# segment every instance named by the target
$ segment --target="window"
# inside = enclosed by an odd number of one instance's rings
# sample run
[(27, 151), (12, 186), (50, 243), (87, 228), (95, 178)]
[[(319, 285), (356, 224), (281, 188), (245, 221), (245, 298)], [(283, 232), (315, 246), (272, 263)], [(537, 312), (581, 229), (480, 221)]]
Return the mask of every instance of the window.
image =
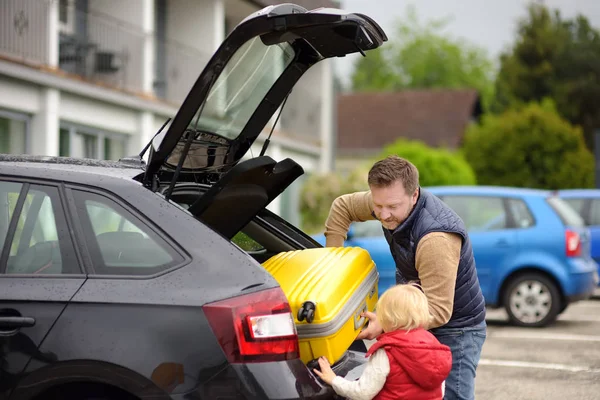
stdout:
[(383, 230), (381, 222), (377, 220), (370, 220), (362, 222), (357, 222), (352, 224), (353, 236), (354, 238), (373, 237), (383, 237)]
[(590, 211), (590, 222), (589, 220), (590, 225), (600, 225), (600, 200), (596, 199), (592, 199), (594, 200), (591, 200)]
[(232, 242), (238, 246), (243, 250), (247, 252), (255, 252), (264, 250), (263, 246), (245, 233), (240, 231), (232, 238)]
[(63, 124), (60, 129), (59, 134), (59, 155), (70, 157), (98, 159), (111, 160), (117, 160), (126, 156), (127, 146), (127, 136), (119, 134), (111, 133), (90, 128), (78, 127), (67, 124)]
[(13, 154), (23, 154), (27, 152), (28, 117), (24, 115), (0, 111), (0, 153)]
[(460, 216), (469, 232), (478, 232), (505, 229), (508, 227), (507, 218), (502, 198), (497, 197), (471, 196), (443, 196), (443, 201), (447, 204)]
[(528, 228), (535, 225), (535, 220), (529, 209), (523, 200), (516, 199), (508, 199), (507, 201), (508, 205), (514, 224), (517, 228)]
[(152, 230), (137, 218), (115, 202), (103, 196), (81, 191), (74, 191), (78, 214), (83, 226), (84, 233), (92, 259), (96, 274), (117, 275), (150, 275), (169, 268), (182, 262), (183, 258)]
[(564, 201), (572, 207), (575, 211), (581, 215), (583, 214), (584, 208), (585, 200), (580, 198), (563, 198), (563, 202)]
[(581, 216), (568, 204), (560, 198), (556, 197), (550, 197), (546, 200), (551, 207), (558, 215), (561, 220), (565, 226), (578, 227), (584, 227), (585, 224)]
[(7, 274), (29, 274), (38, 275), (61, 274), (76, 274), (81, 272), (75, 254), (60, 202), (58, 189), (50, 186), (32, 185), (8, 182), (0, 182), (0, 208), (2, 226), (8, 228), (0, 230), (0, 239), (2, 239), (2, 252), (0, 269)]
[(73, 33), (74, 28), (75, 6), (73, 3), (73, 0), (59, 0), (58, 5), (59, 28), (60, 32), (67, 33)]

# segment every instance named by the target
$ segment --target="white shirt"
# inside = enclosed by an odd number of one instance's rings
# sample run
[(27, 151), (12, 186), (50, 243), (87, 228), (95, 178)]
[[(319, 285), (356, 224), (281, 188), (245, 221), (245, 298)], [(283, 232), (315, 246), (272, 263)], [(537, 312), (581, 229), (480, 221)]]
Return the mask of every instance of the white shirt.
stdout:
[(332, 387), (337, 394), (350, 400), (371, 400), (380, 392), (384, 385), (387, 377), (390, 371), (389, 361), (386, 353), (384, 349), (378, 349), (370, 356), (367, 365), (358, 381), (349, 381), (339, 376), (335, 377), (332, 383)]

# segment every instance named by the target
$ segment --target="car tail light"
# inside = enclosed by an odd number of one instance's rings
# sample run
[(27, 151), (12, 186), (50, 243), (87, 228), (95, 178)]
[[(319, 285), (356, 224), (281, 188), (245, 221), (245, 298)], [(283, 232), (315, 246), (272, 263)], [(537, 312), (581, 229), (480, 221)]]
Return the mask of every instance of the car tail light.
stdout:
[(578, 233), (567, 229), (565, 232), (566, 248), (566, 257), (577, 257), (581, 256), (581, 242), (580, 237)]
[(297, 333), (290, 307), (287, 299), (280, 288), (274, 288), (228, 299), (205, 305), (203, 309), (210, 325), (230, 363), (277, 361), (299, 358), (299, 347)]

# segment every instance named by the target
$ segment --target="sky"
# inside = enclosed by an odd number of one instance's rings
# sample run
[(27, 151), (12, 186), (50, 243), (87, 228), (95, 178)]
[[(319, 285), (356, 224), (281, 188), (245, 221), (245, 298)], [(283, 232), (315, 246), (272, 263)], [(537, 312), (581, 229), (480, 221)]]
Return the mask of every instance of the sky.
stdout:
[[(364, 13), (378, 22), (386, 33), (389, 39), (393, 39), (394, 21), (401, 17), (407, 6), (411, 4), (415, 6), (419, 20), (423, 22), (433, 19), (450, 18), (446, 31), (451, 36), (465, 39), (487, 50), (489, 56), (496, 59), (503, 50), (511, 45), (515, 37), (518, 19), (526, 15), (527, 0), (341, 0), (342, 8), (348, 11)], [(594, 27), (600, 28), (600, 0), (537, 0), (546, 4), (550, 8), (558, 8), (564, 18), (573, 17), (579, 13), (586, 15)], [(354, 63), (360, 55), (356, 54), (334, 60), (336, 73), (345, 85), (349, 82)]]

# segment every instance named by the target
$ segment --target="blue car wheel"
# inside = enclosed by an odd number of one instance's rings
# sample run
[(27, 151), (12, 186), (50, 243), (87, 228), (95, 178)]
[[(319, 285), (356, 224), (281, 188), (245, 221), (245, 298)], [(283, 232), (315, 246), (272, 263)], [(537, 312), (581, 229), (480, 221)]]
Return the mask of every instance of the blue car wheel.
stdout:
[(503, 294), (503, 303), (511, 322), (518, 326), (529, 327), (543, 327), (555, 321), (559, 313), (563, 307), (559, 291), (555, 284), (552, 280), (540, 273), (524, 273), (513, 278), (508, 284)]

